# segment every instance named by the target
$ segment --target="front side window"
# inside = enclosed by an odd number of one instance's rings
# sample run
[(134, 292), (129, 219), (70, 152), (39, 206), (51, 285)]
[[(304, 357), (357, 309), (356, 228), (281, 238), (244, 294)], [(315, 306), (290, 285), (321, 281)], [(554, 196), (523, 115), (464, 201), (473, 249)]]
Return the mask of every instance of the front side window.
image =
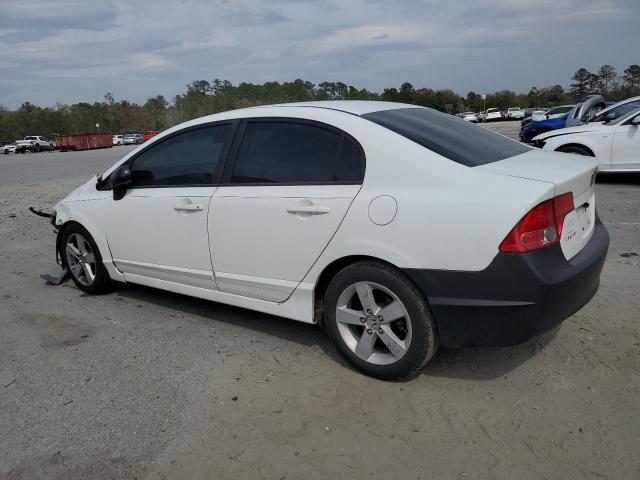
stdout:
[(361, 183), (364, 173), (364, 160), (359, 147), (353, 140), (334, 131), (315, 125), (291, 122), (281, 122), (257, 121), (247, 123), (239, 150), (231, 181), (236, 184), (303, 184), (326, 183)]
[(627, 103), (603, 112), (597, 114), (591, 121), (598, 122), (605, 121), (605, 117), (611, 114), (614, 116), (609, 120), (614, 120), (619, 118), (634, 110), (638, 109), (640, 106), (640, 101), (633, 101), (628, 103)]
[(223, 155), (231, 138), (233, 130), (232, 124), (226, 124), (200, 128), (175, 135), (154, 145), (133, 160), (131, 170), (134, 187), (169, 186), (204, 186), (212, 184), (223, 159)]
[(530, 148), (504, 136), (449, 115), (427, 108), (401, 108), (370, 113), (362, 115), (362, 117), (386, 128), (442, 156), (460, 164), (472, 167), (497, 161), (528, 152)]

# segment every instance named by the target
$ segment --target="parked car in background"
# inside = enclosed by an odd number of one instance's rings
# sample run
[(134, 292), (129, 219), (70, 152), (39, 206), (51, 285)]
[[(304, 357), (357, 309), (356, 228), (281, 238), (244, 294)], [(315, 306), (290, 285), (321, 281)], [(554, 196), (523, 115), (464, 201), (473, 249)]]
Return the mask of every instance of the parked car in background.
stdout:
[(509, 107), (506, 113), (507, 119), (512, 120), (519, 120), (524, 118), (524, 111), (519, 107)]
[(608, 172), (621, 172), (640, 171), (640, 108), (637, 108), (621, 116), (616, 117), (616, 112), (609, 110), (602, 122), (591, 122), (587, 124), (557, 130), (536, 136), (533, 140), (533, 145), (543, 149), (583, 155), (597, 158), (599, 171)]
[(546, 110), (543, 119), (551, 119), (560, 117), (566, 113), (572, 110), (576, 105), (561, 105), (563, 106), (553, 107)]
[(58, 251), (77, 288), (92, 294), (106, 291), (112, 281), (137, 283), (323, 326), (339, 352), (353, 367), (378, 378), (393, 379), (417, 373), (432, 357), (439, 346), (510, 345), (550, 330), (586, 304), (596, 292), (608, 245), (608, 232), (597, 218), (594, 185), (595, 160), (534, 149), (444, 113), (414, 105), (365, 101), (338, 101), (269, 106), (230, 111), (193, 120), (163, 132), (57, 203), (53, 222), (59, 232)]
[(529, 121), (538, 121), (545, 120), (546, 118), (547, 109), (537, 109), (532, 111), (530, 118), (529, 116)]
[(16, 153), (24, 153), (28, 150), (27, 149), (26, 145), (22, 144), (20, 144), (16, 141), (7, 144), (1, 147), (0, 146), (0, 150), (3, 154)]
[(500, 111), (496, 108), (490, 108), (481, 114), (481, 121), (486, 122), (494, 121), (498, 121), (502, 120), (502, 115)]
[(478, 116), (479, 115), (474, 112), (464, 112), (460, 114), (462, 119), (469, 122), (473, 123), (477, 123), (479, 120)]
[(143, 135), (143, 142), (145, 142), (149, 140), (155, 136), (160, 132), (156, 131), (146, 131)]
[(591, 114), (589, 121), (589, 123), (606, 121), (608, 119), (609, 121), (614, 120), (640, 107), (640, 96), (636, 96), (624, 100), (609, 106), (595, 113)]
[(123, 140), (123, 144), (126, 145), (137, 144), (141, 144), (142, 142), (142, 135), (138, 134), (125, 134)]
[(522, 126), (520, 133), (520, 140), (526, 143), (531, 142), (534, 137), (546, 132), (576, 125), (586, 122), (592, 112), (596, 112), (606, 106), (604, 98), (600, 95), (592, 95), (587, 97), (581, 102), (575, 105), (565, 114), (550, 114), (551, 110), (546, 113), (546, 115), (553, 115), (553, 117), (546, 119), (529, 123)]
[(54, 149), (49, 140), (42, 136), (27, 136), (22, 140), (17, 140), (17, 143), (25, 146), (26, 150), (34, 152), (49, 151)]
[(113, 135), (113, 145), (124, 145), (124, 135)]
[(558, 118), (569, 112), (575, 105), (565, 105), (563, 106), (555, 107), (547, 109), (536, 109), (532, 111), (530, 115), (526, 115), (521, 124), (521, 128), (532, 122), (536, 121), (540, 121), (548, 119)]

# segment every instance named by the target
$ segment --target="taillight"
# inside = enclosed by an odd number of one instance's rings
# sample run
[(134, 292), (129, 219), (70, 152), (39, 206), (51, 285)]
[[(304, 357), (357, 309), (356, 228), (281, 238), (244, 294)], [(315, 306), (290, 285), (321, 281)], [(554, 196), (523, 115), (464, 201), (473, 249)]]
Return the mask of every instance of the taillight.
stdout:
[(528, 212), (509, 233), (500, 244), (499, 251), (507, 253), (528, 252), (556, 245), (560, 242), (564, 220), (567, 214), (574, 210), (573, 193), (566, 193), (551, 199), (547, 200), (537, 205)]

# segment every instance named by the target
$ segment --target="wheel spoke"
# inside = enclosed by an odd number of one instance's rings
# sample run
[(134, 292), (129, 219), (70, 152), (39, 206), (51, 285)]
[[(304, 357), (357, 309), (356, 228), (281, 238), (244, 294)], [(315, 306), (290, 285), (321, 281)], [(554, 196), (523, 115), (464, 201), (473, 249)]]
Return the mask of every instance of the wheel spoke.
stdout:
[(356, 346), (355, 353), (364, 360), (368, 360), (371, 355), (372, 355), (376, 337), (374, 334), (368, 334), (365, 332), (363, 332)]
[(68, 254), (72, 256), (73, 258), (78, 259), (81, 257), (81, 252), (75, 246), (70, 243), (67, 243), (66, 249)]
[(339, 307), (336, 311), (336, 321), (340, 323), (354, 325), (363, 325), (360, 319), (364, 317), (364, 313), (360, 311), (350, 309), (345, 306), (343, 307)]
[(95, 255), (90, 251), (86, 254), (85, 259), (85, 261), (89, 263), (95, 263)]
[(91, 283), (95, 280), (95, 276), (90, 265), (86, 263), (82, 263), (82, 268), (88, 281)]
[(88, 250), (88, 246), (84, 237), (78, 235), (76, 238), (79, 251), (84, 255), (88, 253), (89, 249)]
[(378, 315), (383, 317), (382, 324), (387, 324), (399, 319), (405, 317), (407, 314), (403, 306), (400, 301), (394, 299), (390, 304), (386, 306), (381, 309)]
[(399, 339), (391, 329), (388, 325), (383, 325), (381, 329), (382, 329), (382, 333), (378, 333), (378, 335), (382, 341), (393, 355), (397, 358), (403, 356), (406, 350), (405, 342)]
[(360, 282), (355, 284), (356, 291), (359, 299), (364, 311), (368, 313), (369, 309), (375, 316), (380, 308), (376, 303), (373, 295), (373, 291), (370, 284), (366, 282)]

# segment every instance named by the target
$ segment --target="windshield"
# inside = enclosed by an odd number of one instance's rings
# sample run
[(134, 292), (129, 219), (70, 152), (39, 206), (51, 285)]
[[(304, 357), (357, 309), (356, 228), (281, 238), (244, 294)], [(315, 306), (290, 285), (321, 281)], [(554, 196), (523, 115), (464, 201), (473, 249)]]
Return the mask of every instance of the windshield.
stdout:
[(38, 138), (34, 136), (28, 136), (24, 138), (26, 139), (24, 140), (35, 140)]
[(487, 129), (471, 124), (456, 117), (426, 108), (404, 108), (375, 112), (363, 115), (362, 117), (389, 129), (442, 156), (460, 164), (472, 167), (497, 161), (531, 151), (529, 147)]

